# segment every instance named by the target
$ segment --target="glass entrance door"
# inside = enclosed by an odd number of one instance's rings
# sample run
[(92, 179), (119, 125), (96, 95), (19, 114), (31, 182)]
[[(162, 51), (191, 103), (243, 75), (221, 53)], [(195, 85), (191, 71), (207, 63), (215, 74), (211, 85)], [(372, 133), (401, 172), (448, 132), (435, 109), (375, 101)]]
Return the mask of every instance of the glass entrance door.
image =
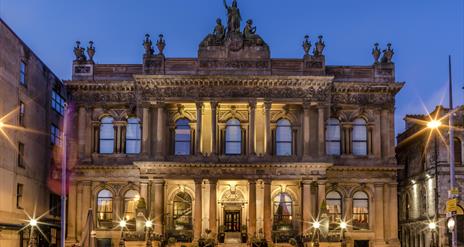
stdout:
[(240, 211), (238, 210), (236, 211), (235, 209), (234, 211), (226, 210), (224, 214), (224, 223), (225, 231), (228, 232), (239, 232), (241, 223), (240, 220)]

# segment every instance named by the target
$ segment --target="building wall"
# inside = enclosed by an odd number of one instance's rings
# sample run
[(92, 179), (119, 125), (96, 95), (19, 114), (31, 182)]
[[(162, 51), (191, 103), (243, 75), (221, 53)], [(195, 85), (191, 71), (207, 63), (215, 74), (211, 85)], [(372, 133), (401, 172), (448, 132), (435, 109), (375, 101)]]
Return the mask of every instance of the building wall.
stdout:
[[(50, 194), (46, 184), (51, 163), (50, 127), (52, 122), (58, 127), (60, 116), (52, 112), (50, 103), (51, 99), (51, 89), (60, 81), (43, 63), (13, 32), (4, 22), (0, 20), (0, 79), (0, 117), (5, 126), (1, 129), (5, 134), (0, 135), (0, 148), (2, 152), (0, 159), (0, 195), (2, 199), (0, 203), (0, 225), (6, 227), (6, 231), (2, 230), (0, 240), (0, 246), (19, 246), (19, 235), (17, 231), (24, 225), (24, 221), (27, 217), (25, 212), (31, 215), (40, 215), (50, 210)], [(18, 167), (18, 142), (24, 143), (24, 167)], [(20, 85), (20, 61), (26, 62), (26, 86)], [(24, 128), (19, 125), (19, 102), (25, 103)], [(21, 208), (17, 208), (17, 184), (24, 184)], [(52, 215), (47, 215), (41, 220), (53, 220)], [(8, 126), (16, 126), (16, 130)], [(60, 92), (64, 92), (63, 85)]]

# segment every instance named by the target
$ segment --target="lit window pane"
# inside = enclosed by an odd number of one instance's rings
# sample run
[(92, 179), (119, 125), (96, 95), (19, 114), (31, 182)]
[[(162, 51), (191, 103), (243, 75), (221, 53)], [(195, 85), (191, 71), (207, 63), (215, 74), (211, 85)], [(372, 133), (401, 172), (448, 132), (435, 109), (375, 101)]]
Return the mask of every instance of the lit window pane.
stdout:
[(105, 154), (113, 153), (114, 149), (114, 134), (115, 136), (113, 125), (113, 118), (109, 117), (106, 117), (101, 120), (100, 129), (100, 153)]
[(332, 118), (327, 121), (326, 132), (326, 153), (329, 155), (339, 155), (341, 154), (340, 139), (340, 123), (338, 119)]
[(127, 122), (126, 135), (126, 153), (131, 154), (133, 154), (140, 153), (141, 147), (141, 133), (140, 122), (138, 118), (129, 118)]
[(174, 154), (177, 155), (190, 155), (191, 136), (190, 121), (187, 119), (180, 119), (176, 121), (176, 125), (174, 141), (175, 141), (174, 150), (175, 148)]
[(225, 153), (231, 155), (237, 155), (241, 154), (242, 138), (242, 131), (240, 125), (240, 121), (236, 119), (230, 119), (226, 124), (226, 132), (225, 136), (226, 142), (225, 149)]
[(355, 155), (367, 155), (367, 129), (366, 122), (365, 120), (361, 118), (357, 118), (353, 123), (352, 140), (352, 153)]
[(277, 122), (276, 135), (276, 155), (279, 156), (288, 156), (292, 155), (292, 132), (291, 125), (289, 121), (285, 119), (282, 119)]
[(369, 227), (368, 221), (369, 213), (369, 202), (368, 197), (366, 193), (361, 191), (359, 191), (354, 194), (353, 199), (353, 218), (352, 222), (354, 230), (355, 229), (368, 229)]
[(278, 143), (276, 149), (276, 154), (279, 156), (288, 156), (292, 155), (292, 144), (290, 143)]

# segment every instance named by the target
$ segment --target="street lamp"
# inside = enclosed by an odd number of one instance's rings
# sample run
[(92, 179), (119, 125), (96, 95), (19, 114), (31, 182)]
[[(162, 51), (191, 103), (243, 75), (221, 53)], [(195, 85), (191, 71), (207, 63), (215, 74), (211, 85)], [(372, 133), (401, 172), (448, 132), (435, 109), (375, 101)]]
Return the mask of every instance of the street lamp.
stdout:
[(34, 232), (34, 228), (38, 226), (38, 220), (33, 218), (29, 220), (29, 225), (31, 228), (31, 235), (30, 233), (31, 239), (29, 241), (28, 247), (36, 247), (38, 243), (37, 242), (36, 236)]
[(313, 221), (313, 226), (315, 229), (315, 236), (316, 234), (314, 241), (314, 245), (312, 246), (317, 247), (319, 247), (320, 227), (321, 225), (319, 221), (315, 221), (314, 223)]
[(124, 234), (124, 229), (127, 225), (127, 222), (123, 219), (119, 221), (119, 226), (121, 229), (121, 234), (120, 238), (119, 247), (125, 247)]
[(151, 234), (151, 230), (153, 226), (153, 222), (150, 220), (146, 220), (145, 223), (146, 239), (146, 247), (152, 247)]
[(431, 240), (430, 247), (436, 247), (435, 233), (436, 231), (437, 225), (436, 223), (432, 221), (433, 222), (429, 222), (428, 227), (431, 232)]
[(345, 232), (347, 228), (347, 223), (345, 221), (341, 221), (340, 224), (341, 232), (342, 236), (341, 247), (346, 247), (347, 245), (345, 236)]
[(434, 120), (432, 120), (427, 123), (427, 127), (430, 129), (434, 129), (433, 130), (438, 128), (443, 124), (438, 120), (432, 119)]

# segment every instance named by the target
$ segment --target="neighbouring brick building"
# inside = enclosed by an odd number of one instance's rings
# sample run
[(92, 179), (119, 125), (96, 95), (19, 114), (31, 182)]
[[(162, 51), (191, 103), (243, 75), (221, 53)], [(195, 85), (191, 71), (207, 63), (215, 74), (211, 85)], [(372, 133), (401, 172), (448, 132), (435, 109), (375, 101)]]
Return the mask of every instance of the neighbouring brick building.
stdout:
[[(399, 227), (402, 246), (410, 247), (421, 246), (431, 246), (432, 233), (428, 227), (429, 222), (437, 222), (437, 233), (434, 237), (439, 246), (449, 246), (449, 233), (447, 229), (446, 206), (450, 181), (449, 170), (449, 142), (447, 125), (449, 120), (446, 116), (450, 110), (438, 105), (430, 115), (409, 115), (405, 116), (406, 130), (397, 137), (398, 144), (396, 149), (398, 164), (403, 168), (398, 172), (399, 210)], [(460, 192), (464, 191), (464, 183), (463, 148), (464, 134), (462, 130), (464, 120), (463, 107), (458, 107), (455, 115), (454, 122), (456, 127), (454, 145), (456, 169), (456, 181)], [(464, 225), (463, 204), (458, 207), (457, 225), (459, 246), (464, 246)], [(427, 129), (427, 121), (437, 118), (442, 122), (442, 126), (437, 130)]]
[(0, 159), (0, 246), (28, 246), (30, 234), (30, 227), (23, 228), (27, 223), (27, 214), (39, 216), (46, 213), (39, 221), (49, 225), (39, 225), (45, 236), (35, 231), (34, 235), (41, 247), (49, 244), (55, 247), (59, 237), (59, 196), (52, 194), (48, 188), (47, 183), (52, 165), (52, 151), (56, 145), (60, 145), (60, 123), (62, 119), (65, 94), (65, 88), (61, 81), (0, 18), (0, 148), (1, 152)]

